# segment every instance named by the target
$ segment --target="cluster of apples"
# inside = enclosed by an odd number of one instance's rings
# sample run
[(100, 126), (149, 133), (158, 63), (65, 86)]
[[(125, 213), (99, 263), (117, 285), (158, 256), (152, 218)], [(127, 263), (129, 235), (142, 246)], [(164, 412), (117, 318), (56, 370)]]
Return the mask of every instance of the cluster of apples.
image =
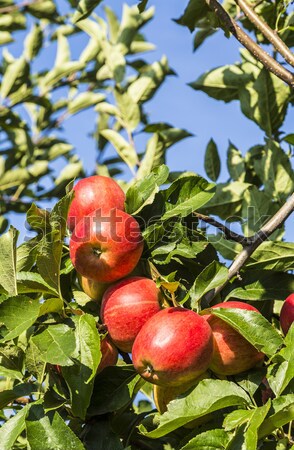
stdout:
[[(125, 198), (124, 192), (114, 180), (100, 176), (93, 176), (79, 181), (74, 188), (74, 197), (68, 214), (68, 225), (72, 233), (70, 241), (70, 257), (78, 273), (81, 286), (89, 296), (101, 302), (100, 317), (108, 333), (101, 343), (102, 358), (98, 370), (117, 363), (118, 351), (132, 354), (134, 367), (145, 380), (154, 384), (154, 400), (159, 411), (164, 412), (169, 401), (186, 391), (208, 375), (206, 371), (209, 369), (219, 376), (236, 375), (253, 367), (263, 360), (264, 354), (257, 350), (231, 326), (212, 314), (200, 315), (186, 308), (167, 306), (160, 290), (153, 280), (134, 273), (143, 251), (143, 241), (138, 222), (131, 216), (123, 211)], [(259, 311), (251, 305), (237, 301), (229, 301), (212, 307), (233, 308)]]

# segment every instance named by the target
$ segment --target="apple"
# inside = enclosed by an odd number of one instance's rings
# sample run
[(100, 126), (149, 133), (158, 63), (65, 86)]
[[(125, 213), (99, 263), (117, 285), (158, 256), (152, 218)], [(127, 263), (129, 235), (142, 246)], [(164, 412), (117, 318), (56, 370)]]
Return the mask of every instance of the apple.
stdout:
[(124, 210), (125, 195), (123, 191), (116, 181), (109, 177), (94, 175), (80, 180), (74, 187), (74, 196), (69, 210), (67, 223), (70, 231), (73, 231), (78, 222), (85, 216), (98, 209), (108, 210), (117, 209)]
[(94, 211), (79, 221), (74, 230), (70, 239), (70, 257), (74, 266), (79, 274), (87, 278), (102, 283), (110, 283), (118, 280), (128, 275), (136, 266), (141, 256), (143, 249), (143, 241), (138, 222), (130, 215), (120, 210), (116, 209), (109, 212), (98, 210)]
[(134, 342), (132, 350), (133, 363), (135, 368), (142, 377), (149, 382), (163, 386), (176, 386), (189, 383), (196, 379), (207, 370), (211, 360), (213, 351), (213, 339), (211, 329), (204, 318), (191, 310), (180, 307), (171, 307), (162, 310), (150, 318), (140, 330)]
[(108, 336), (105, 336), (101, 341), (100, 345), (101, 355), (102, 353), (100, 362), (98, 366), (97, 373), (99, 373), (106, 367), (116, 365), (118, 358), (118, 351), (117, 349), (111, 341)]
[(109, 335), (116, 346), (121, 350), (125, 352), (131, 352), (133, 343), (138, 333), (147, 320), (161, 310), (161, 293), (153, 280), (143, 277), (131, 277), (118, 282), (111, 286), (105, 293), (102, 300), (101, 309), (101, 321), (106, 325)]
[[(211, 314), (207, 314), (202, 316), (210, 326), (212, 330), (214, 339), (214, 350), (212, 359), (209, 368), (218, 375), (235, 375), (248, 370), (252, 368), (264, 359), (264, 354), (260, 352), (242, 336), (231, 326), (219, 318)], [(255, 307), (246, 303), (237, 301), (228, 301), (212, 306), (212, 309), (217, 308), (233, 308), (249, 310), (259, 312)]]
[(79, 274), (78, 273), (78, 278), (80, 286), (85, 293), (93, 300), (100, 302), (102, 299), (104, 293), (110, 285), (110, 283), (101, 283), (87, 278)]
[(281, 309), (280, 314), (280, 324), (283, 331), (284, 335), (286, 335), (291, 325), (294, 321), (294, 293), (288, 296), (285, 300)]

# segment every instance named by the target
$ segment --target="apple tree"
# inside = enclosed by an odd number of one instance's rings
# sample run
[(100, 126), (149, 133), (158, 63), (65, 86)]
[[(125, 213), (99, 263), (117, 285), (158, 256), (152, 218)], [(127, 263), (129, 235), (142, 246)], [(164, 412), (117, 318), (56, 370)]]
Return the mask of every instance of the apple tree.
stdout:
[[(173, 72), (166, 56), (149, 63), (143, 55), (153, 48), (141, 30), (152, 18), (155, 10), (144, 0), (132, 6), (124, 5), (119, 18), (104, 1), (104, 11), (99, 0), (69, 0), (65, 6), (51, 0), (29, 0), (17, 3), (12, 0), (0, 0), (0, 44), (2, 48), (0, 79), (0, 203), (1, 207), (0, 228), (0, 450), (131, 450), (144, 449), (185, 450), (200, 449), (269, 450), (294, 448), (293, 422), (294, 416), (294, 325), (285, 336), (280, 326), (279, 317), (283, 303), (294, 291), (294, 244), (285, 240), (285, 227), (293, 221), (294, 197), (294, 179), (291, 161), (294, 144), (294, 134), (282, 131), (285, 117), (294, 100), (294, 56), (290, 49), (294, 44), (294, 14), (289, 1), (207, 0), (189, 0), (176, 22), (192, 31), (195, 51), (214, 33), (240, 41), (240, 60), (234, 64), (213, 68), (190, 83), (192, 96), (201, 91), (217, 101), (240, 103), (240, 112), (262, 130), (265, 138), (243, 153), (231, 143), (225, 156), (230, 179), (219, 180), (221, 157), (212, 135), (205, 151), (206, 178), (192, 172), (174, 172), (167, 165), (167, 152), (174, 144), (183, 145), (191, 132), (165, 122), (154, 122), (148, 114), (148, 103)], [(121, 351), (118, 363), (97, 371), (103, 353), (101, 339), (107, 332), (101, 318), (99, 302), (87, 294), (69, 256), (68, 212), (74, 196), (73, 184), (87, 174), (114, 177), (126, 194), (125, 211), (138, 221), (144, 241), (144, 248), (139, 264), (140, 275), (154, 280), (164, 299), (164, 307), (182, 307), (200, 314), (208, 314), (228, 325), (247, 343), (264, 356), (255, 367), (237, 374), (221, 375), (210, 369), (198, 384), (174, 395), (160, 413), (154, 405), (153, 385), (142, 378), (133, 367), (131, 354)], [(87, 129), (97, 148), (97, 166), (89, 169), (83, 166), (71, 136), (64, 132), (63, 125), (68, 118), (91, 110), (92, 122)], [(14, 224), (18, 213), (25, 219), (30, 238), (21, 240)], [(210, 307), (233, 299), (255, 307), (242, 309)], [(84, 39), (85, 46), (77, 58), (70, 56), (76, 39)], [(19, 40), (23, 52), (17, 57), (10, 49), (9, 44)], [(55, 63), (49, 64), (46, 55), (56, 49)], [(236, 223), (241, 231), (239, 235), (231, 229)], [(182, 341), (184, 352), (190, 343)]]

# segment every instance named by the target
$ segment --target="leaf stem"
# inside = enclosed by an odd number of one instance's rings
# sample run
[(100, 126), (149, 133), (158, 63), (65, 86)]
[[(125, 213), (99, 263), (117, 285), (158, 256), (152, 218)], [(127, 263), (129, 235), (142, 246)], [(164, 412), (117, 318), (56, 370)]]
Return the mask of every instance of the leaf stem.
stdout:
[(272, 218), (252, 237), (251, 236), (249, 245), (244, 246), (243, 250), (239, 254), (235, 259), (229, 268), (228, 277), (225, 283), (212, 290), (206, 295), (205, 300), (209, 303), (216, 295), (222, 291), (222, 290), (232, 278), (238, 274), (240, 270), (246, 263), (255, 250), (277, 229), (281, 226), (294, 210), (294, 192), (288, 200)]
[(246, 0), (235, 0), (235, 2), (240, 8), (251, 22), (257, 29), (261, 31), (261, 32), (275, 48), (284, 58), (288, 63), (294, 67), (294, 55), (289, 48), (272, 28), (264, 21), (262, 19), (247, 2)]
[(237, 23), (227, 12), (217, 0), (205, 0), (206, 4), (210, 7), (225, 26), (246, 49), (258, 60), (262, 63), (265, 68), (274, 74), (281, 79), (291, 87), (294, 87), (294, 74), (286, 69), (273, 58), (256, 43), (247, 33), (243, 31)]

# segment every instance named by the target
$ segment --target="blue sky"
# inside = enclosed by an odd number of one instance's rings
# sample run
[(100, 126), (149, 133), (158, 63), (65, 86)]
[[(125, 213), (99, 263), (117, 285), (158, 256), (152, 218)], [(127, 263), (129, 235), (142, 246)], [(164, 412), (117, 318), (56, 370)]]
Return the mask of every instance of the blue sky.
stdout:
[[(235, 101), (228, 104), (209, 98), (206, 94), (192, 90), (187, 84), (195, 79), (204, 72), (220, 65), (231, 64), (239, 60), (239, 43), (232, 37), (228, 40), (221, 31), (211, 37), (193, 54), (192, 47), (192, 36), (188, 29), (177, 25), (172, 19), (181, 16), (186, 3), (175, 0), (149, 2), (151, 6), (155, 6), (156, 10), (154, 19), (144, 27), (143, 31), (149, 41), (156, 45), (156, 50), (145, 55), (150, 62), (160, 58), (164, 53), (168, 58), (171, 66), (178, 75), (168, 78), (152, 101), (145, 104), (151, 122), (161, 121), (170, 123), (176, 127), (185, 128), (195, 136), (181, 142), (170, 149), (168, 154), (167, 163), (171, 170), (186, 170), (193, 171), (205, 176), (204, 167), (204, 154), (206, 146), (210, 138), (214, 139), (218, 147), (222, 161), (222, 168), (219, 181), (226, 181), (228, 177), (225, 160), (225, 156), (229, 141), (232, 141), (243, 154), (253, 145), (263, 143), (264, 134), (254, 123), (241, 114), (239, 102)], [(93, 111), (89, 111), (70, 118), (64, 125), (64, 135), (75, 145), (77, 152), (83, 160), (87, 172), (91, 173), (95, 167), (96, 152), (93, 140), (87, 134), (93, 130), (95, 117)], [(79, 36), (72, 39), (72, 57), (77, 58), (87, 41), (87, 37)], [(54, 63), (55, 49), (45, 49), (38, 60), (38, 64), (45, 64), (45, 68)], [(103, 6), (107, 5), (116, 11), (120, 16), (122, 3), (114, 0), (103, 1), (96, 12), (103, 15)], [(287, 115), (283, 128), (286, 133), (293, 132), (294, 115), (292, 109)], [(293, 218), (289, 218), (287, 224), (287, 240), (293, 240), (294, 235)], [(18, 39), (15, 45), (8, 47), (15, 56), (22, 51), (22, 40)], [(60, 0), (57, 3), (62, 11), (65, 3)], [(20, 227), (23, 222), (19, 217), (16, 226), (20, 223)], [(131, 5), (137, 2), (126, 2)]]

